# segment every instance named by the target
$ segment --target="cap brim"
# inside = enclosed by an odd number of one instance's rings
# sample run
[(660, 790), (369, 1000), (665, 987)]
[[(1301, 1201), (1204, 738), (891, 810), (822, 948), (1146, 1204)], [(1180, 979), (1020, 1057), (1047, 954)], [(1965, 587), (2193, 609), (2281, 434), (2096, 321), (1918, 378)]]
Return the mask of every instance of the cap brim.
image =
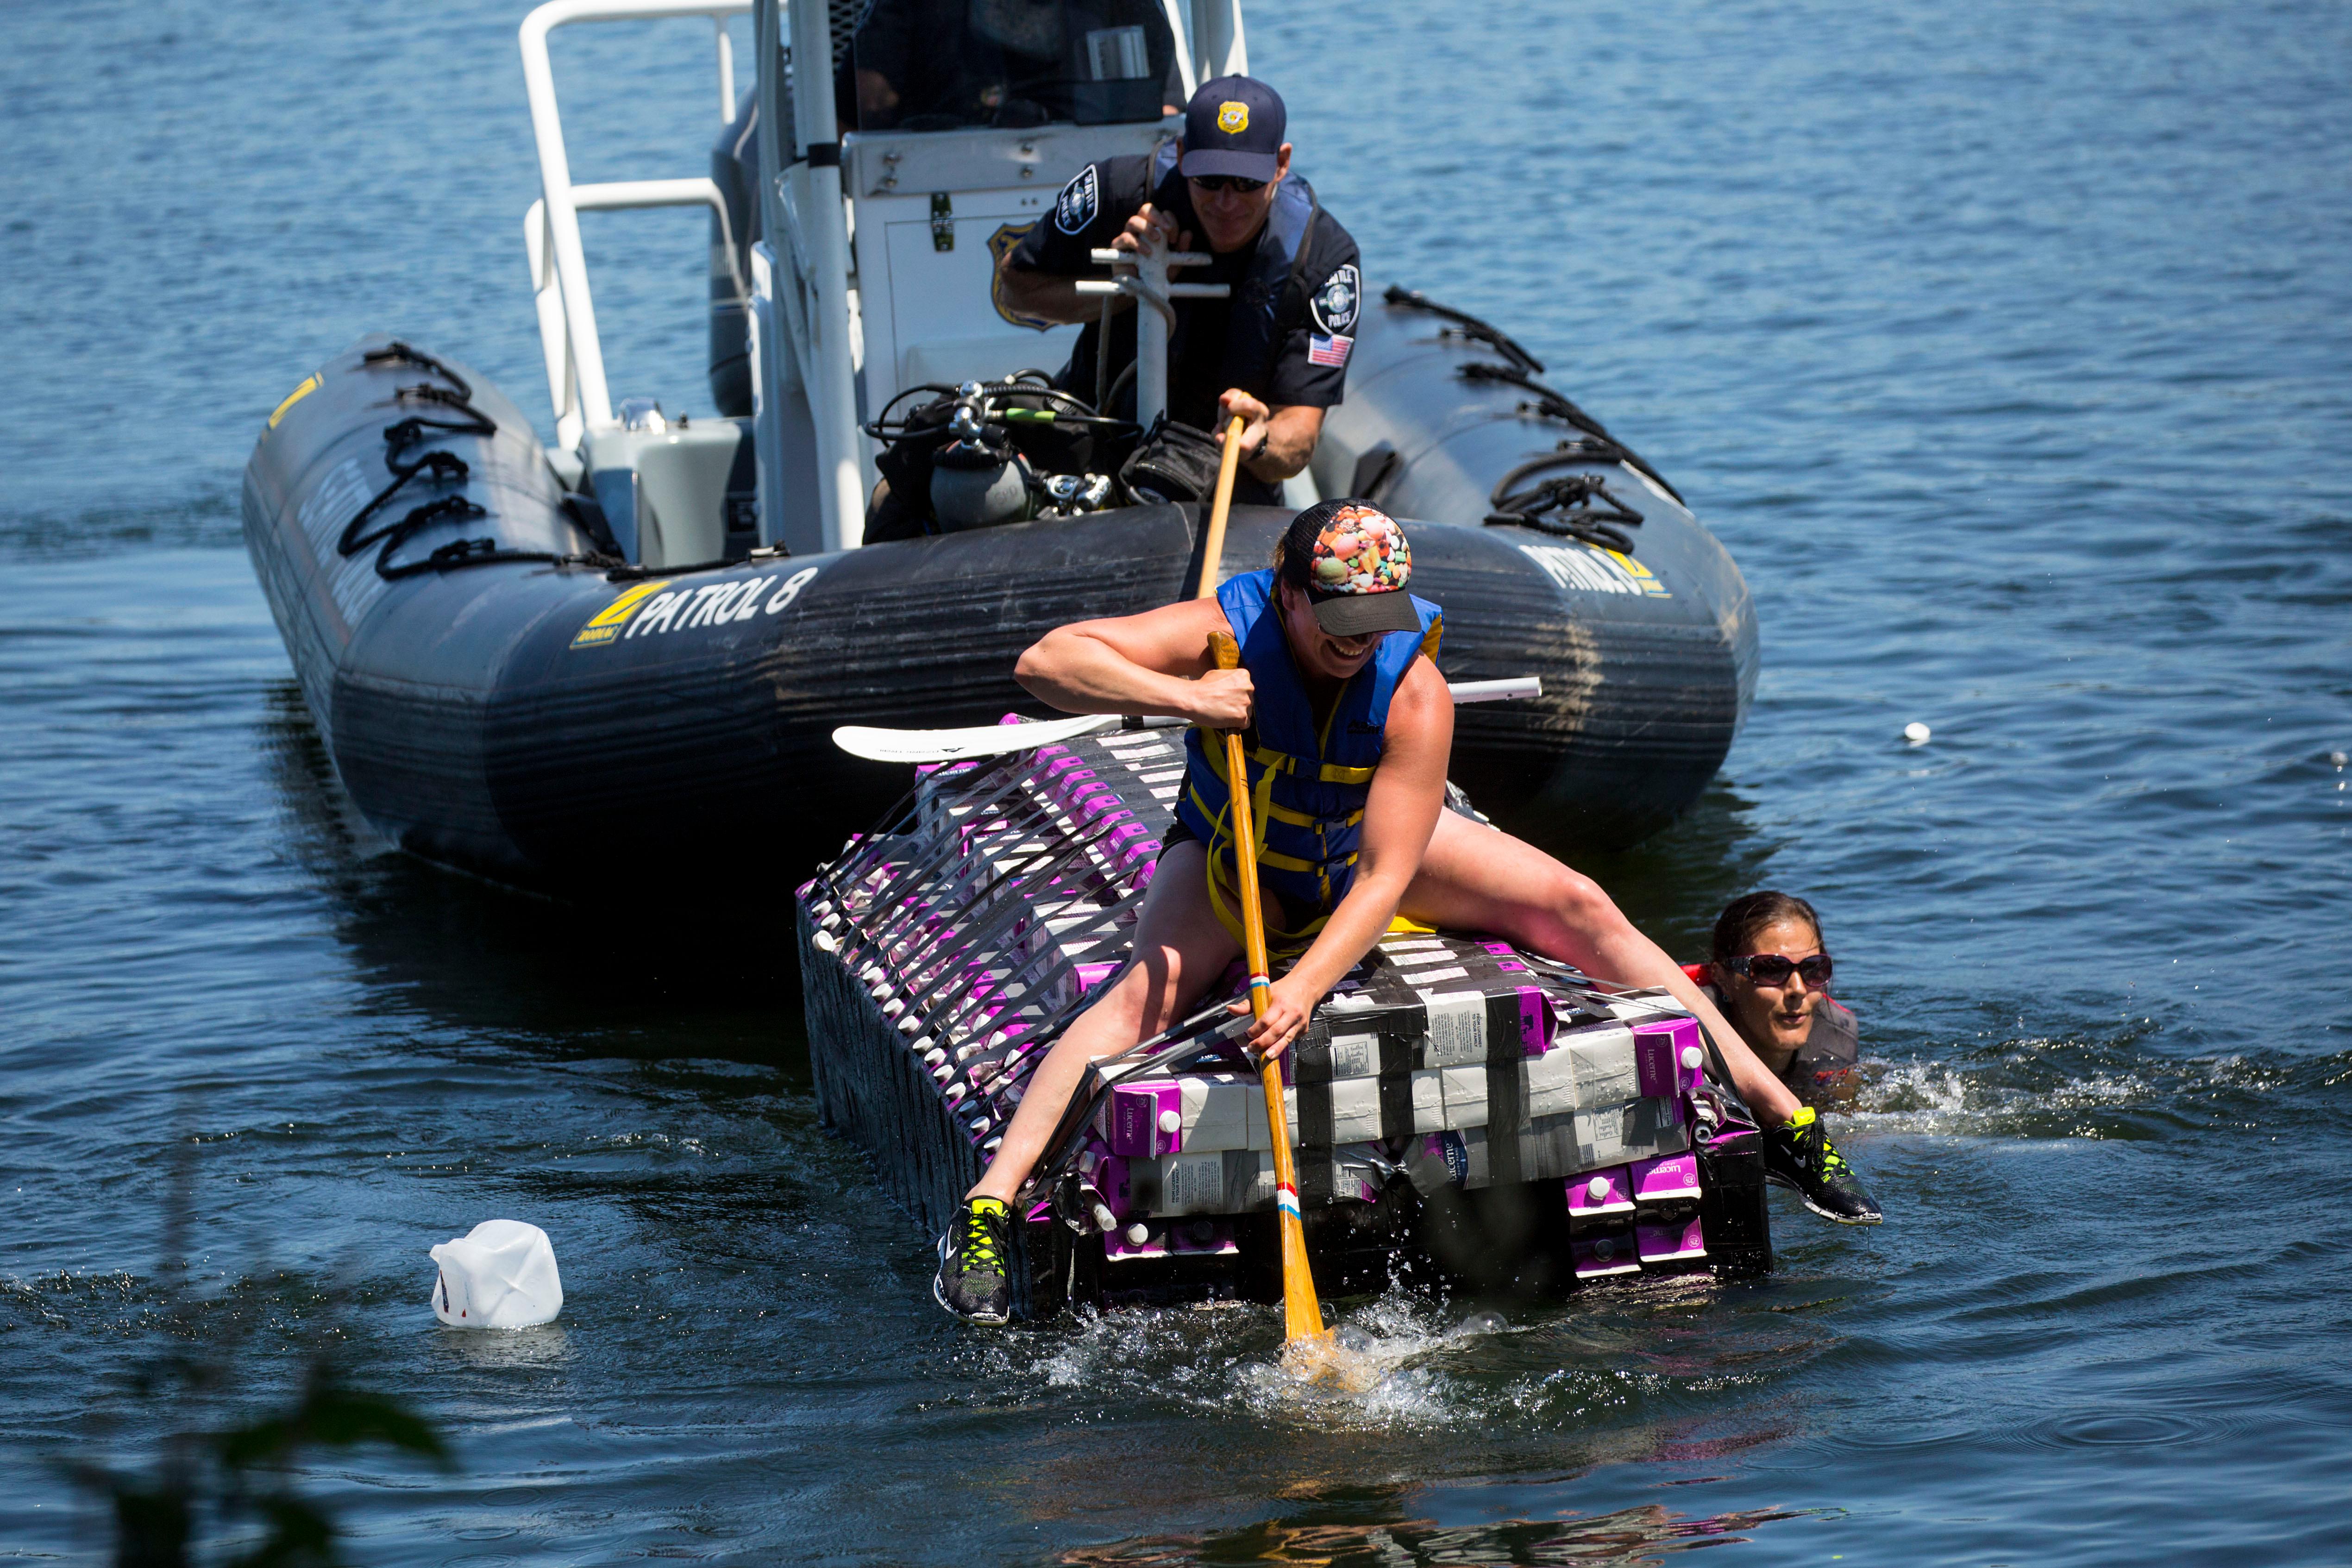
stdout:
[(1318, 625), (1328, 636), (1351, 637), (1370, 634), (1419, 629), (1420, 620), (1410, 594), (1399, 588), (1379, 593), (1339, 594), (1311, 597), (1311, 606)]
[(1209, 148), (1185, 153), (1180, 162), (1180, 173), (1188, 178), (1224, 175), (1271, 183), (1279, 172), (1279, 157), (1277, 153), (1253, 153), (1226, 149)]

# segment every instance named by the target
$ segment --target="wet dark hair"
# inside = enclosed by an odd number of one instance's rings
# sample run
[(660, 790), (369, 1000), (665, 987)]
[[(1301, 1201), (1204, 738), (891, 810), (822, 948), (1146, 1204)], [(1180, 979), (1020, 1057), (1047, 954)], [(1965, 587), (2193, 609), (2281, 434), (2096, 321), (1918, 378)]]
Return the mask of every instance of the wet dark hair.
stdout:
[(1800, 920), (1813, 929), (1816, 942), (1826, 952), (1821, 921), (1813, 907), (1804, 900), (1768, 889), (1742, 896), (1725, 907), (1712, 931), (1712, 959), (1717, 963), (1747, 952), (1752, 941), (1765, 929), (1782, 921)]

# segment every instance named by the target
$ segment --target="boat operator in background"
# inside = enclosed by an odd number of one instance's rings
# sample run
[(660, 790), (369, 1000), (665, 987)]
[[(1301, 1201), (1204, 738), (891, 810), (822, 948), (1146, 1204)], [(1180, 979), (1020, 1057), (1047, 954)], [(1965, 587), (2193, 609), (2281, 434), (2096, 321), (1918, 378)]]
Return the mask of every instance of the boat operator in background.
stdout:
[(1103, 340), (1102, 300), (1078, 295), (1076, 279), (1108, 276), (1090, 260), (1093, 249), (1207, 251), (1214, 263), (1180, 271), (1179, 281), (1228, 284), (1230, 299), (1172, 300), (1178, 321), (1169, 351), (1169, 416), (1174, 421), (1219, 435), (1236, 414), (1246, 421), (1234, 500), (1242, 503), (1279, 504), (1281, 482), (1308, 466), (1328, 408), (1339, 404), (1361, 298), (1360, 258), (1354, 240), (1291, 170), (1283, 100), (1265, 82), (1236, 75), (1205, 82), (1188, 102), (1181, 142), (1142, 154), (1092, 163), (1064, 186), (1048, 214), (1001, 260), (996, 286), (1012, 313), (1085, 327), (1057, 384), (1092, 404), (1100, 383), (1104, 413), (1133, 408), (1132, 373), (1139, 313), (1131, 297), (1116, 297), (1108, 346)]
[[(1012, 1208), (1090, 1062), (1126, 1051), (1181, 1018), (1243, 949), (1223, 751), (1203, 742), (1205, 730), (1252, 729), (1251, 755), (1273, 779), (1250, 782), (1260, 804), (1258, 859), (1270, 954), (1293, 960), (1247, 1037), (1253, 1048), (1276, 1055), (1302, 1033), (1319, 1001), (1362, 959), (1400, 913), (1424, 926), (1488, 932), (1610, 981), (1664, 988), (1703, 1022), (1742, 1097), (1766, 1130), (1767, 1175), (1796, 1190), (1813, 1211), (1844, 1223), (1876, 1224), (1882, 1215), (1819, 1123), (1678, 965), (1632, 925), (1598, 885), (1540, 850), (1444, 805), (1454, 721), (1452, 698), (1433, 662), (1441, 629), (1439, 606), (1411, 595), (1411, 548), (1398, 523), (1363, 501), (1330, 500), (1298, 513), (1278, 545), (1272, 568), (1234, 576), (1210, 599), (1055, 628), (1022, 655), (1015, 678), (1043, 701), (1073, 713), (1170, 714), (1193, 722), (1178, 811), (1136, 925), (1133, 958), (1038, 1064), (996, 1154), (941, 1239), (934, 1294), (948, 1310), (980, 1322), (1007, 1321)], [(1228, 630), (1241, 647), (1240, 668), (1215, 668), (1208, 639)]]

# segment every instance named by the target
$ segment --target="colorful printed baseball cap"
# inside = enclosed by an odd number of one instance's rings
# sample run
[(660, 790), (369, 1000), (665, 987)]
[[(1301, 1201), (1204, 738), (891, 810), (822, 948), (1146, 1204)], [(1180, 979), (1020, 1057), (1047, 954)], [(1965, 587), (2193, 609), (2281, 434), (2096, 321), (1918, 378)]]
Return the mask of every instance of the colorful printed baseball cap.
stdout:
[(1297, 514), (1283, 540), (1281, 575), (1307, 592), (1318, 625), (1330, 636), (1349, 637), (1420, 628), (1420, 619), (1408, 589), (1412, 571), (1411, 548), (1399, 523), (1368, 502), (1344, 498), (1324, 501)]
[(1226, 76), (1203, 83), (1190, 100), (1186, 112), (1180, 173), (1189, 178), (1224, 175), (1271, 183), (1279, 172), (1279, 154), (1286, 131), (1286, 110), (1281, 97), (1267, 84), (1245, 76)]

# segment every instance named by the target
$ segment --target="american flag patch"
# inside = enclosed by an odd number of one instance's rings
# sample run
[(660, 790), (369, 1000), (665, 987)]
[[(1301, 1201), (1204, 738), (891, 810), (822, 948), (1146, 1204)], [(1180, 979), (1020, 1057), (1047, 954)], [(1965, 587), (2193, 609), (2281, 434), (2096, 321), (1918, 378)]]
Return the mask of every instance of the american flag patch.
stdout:
[(1308, 358), (1313, 364), (1344, 368), (1348, 362), (1353, 342), (1352, 336), (1310, 334)]

